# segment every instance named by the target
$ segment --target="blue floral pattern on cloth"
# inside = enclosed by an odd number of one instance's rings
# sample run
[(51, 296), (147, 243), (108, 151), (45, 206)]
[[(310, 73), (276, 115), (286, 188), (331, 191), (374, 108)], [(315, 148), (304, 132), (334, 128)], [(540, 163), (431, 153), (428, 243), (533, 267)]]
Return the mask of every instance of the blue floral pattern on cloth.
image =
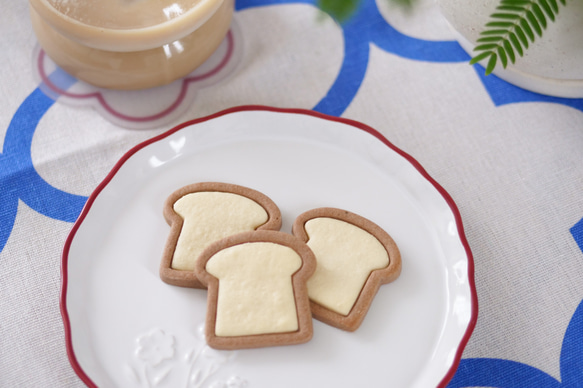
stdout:
[(583, 387), (583, 302), (581, 302), (574, 314), (567, 328), (563, 341), (560, 357), (561, 382), (538, 369), (525, 364), (509, 360), (482, 358), (461, 360), (456, 374), (447, 388), (480, 387), (511, 388), (526, 387), (549, 388), (574, 388)]
[(508, 83), (497, 77), (490, 75), (486, 77), (484, 69), (476, 64), (475, 69), (491, 98), (496, 106), (500, 106), (513, 103), (539, 102), (554, 103), (568, 106), (583, 112), (583, 99), (572, 99), (547, 96), (531, 92)]
[[(3, 150), (0, 154), (0, 206), (0, 251), (2, 251), (10, 235), (16, 216), (19, 199), (35, 211), (48, 217), (74, 223), (86, 201), (86, 197), (70, 194), (48, 184), (36, 171), (32, 161), (31, 150), (32, 140), (39, 121), (53, 104), (54, 100), (45, 95), (39, 87), (34, 90), (24, 101), (14, 115), (7, 130), (4, 141)], [(63, 80), (70, 79), (69, 86), (76, 81), (60, 70), (56, 70), (50, 77), (54, 79), (59, 78), (59, 83), (64, 84)]]
[(583, 219), (581, 219), (576, 225), (572, 227), (570, 231), (573, 236), (573, 237), (581, 250), (583, 253)]
[[(65, 192), (48, 184), (36, 171), (31, 156), (31, 144), (38, 122), (55, 102), (42, 92), (39, 86), (26, 98), (14, 115), (7, 130), (0, 160), (0, 252), (5, 247), (16, 219), (19, 200), (41, 214), (51, 218), (68, 222), (74, 222), (88, 198)], [(420, 61), (454, 63), (466, 61), (470, 58), (455, 41), (428, 41), (407, 36), (394, 29), (381, 15), (374, 0), (364, 0), (358, 12), (349, 22), (342, 26), (344, 42), (344, 58), (339, 72), (333, 84), (313, 109), (322, 113), (338, 116), (342, 115), (352, 101), (362, 84), (369, 62), (369, 49), (371, 42), (383, 50), (408, 59)], [(480, 386), (507, 388), (519, 387), (564, 388), (583, 387), (583, 301), (574, 314), (564, 337), (561, 355), (561, 382), (537, 369), (517, 362), (500, 359), (462, 359), (454, 379), (449, 383), (449, 388)], [(496, 106), (514, 103), (539, 102), (562, 104), (583, 112), (583, 99), (568, 99), (544, 96), (518, 88), (494, 76), (485, 77), (483, 68), (477, 65), (474, 69)], [(236, 5), (237, 10), (280, 4), (314, 4), (315, 0), (237, 0)], [(583, 252), (583, 219), (569, 230)], [(63, 85), (63, 79), (72, 84), (76, 81), (57, 70), (50, 77), (63, 77), (58, 84)]]

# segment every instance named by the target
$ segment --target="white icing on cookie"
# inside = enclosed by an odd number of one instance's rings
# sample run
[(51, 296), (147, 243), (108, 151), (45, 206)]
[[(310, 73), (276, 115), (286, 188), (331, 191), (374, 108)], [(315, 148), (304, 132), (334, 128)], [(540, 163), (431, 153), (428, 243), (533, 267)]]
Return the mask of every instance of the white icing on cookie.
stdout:
[(350, 312), (358, 297), (368, 277), (373, 270), (387, 267), (389, 263), (388, 253), (381, 243), (370, 233), (350, 223), (332, 218), (321, 217), (312, 219), (306, 222), (305, 229), (309, 237), (307, 244), (315, 254), (317, 261), (317, 265), (315, 273), (307, 282), (309, 296), (311, 300), (333, 311), (346, 316)]
[(302, 266), (302, 259), (293, 249), (279, 244), (268, 242), (250, 242), (233, 246), (220, 251), (211, 257), (205, 266), (207, 272), (219, 279), (215, 335), (220, 336), (238, 336), (273, 333), (281, 333), (297, 331), (299, 326), (291, 276)]
[(253, 200), (237, 194), (222, 192), (196, 192), (184, 196), (175, 202), (173, 207), (175, 212), (182, 217), (184, 221), (172, 260), (172, 268), (179, 270), (193, 270), (195, 261), (202, 251), (211, 243), (234, 234), (246, 231), (252, 231), (267, 221), (268, 215), (265, 209)]

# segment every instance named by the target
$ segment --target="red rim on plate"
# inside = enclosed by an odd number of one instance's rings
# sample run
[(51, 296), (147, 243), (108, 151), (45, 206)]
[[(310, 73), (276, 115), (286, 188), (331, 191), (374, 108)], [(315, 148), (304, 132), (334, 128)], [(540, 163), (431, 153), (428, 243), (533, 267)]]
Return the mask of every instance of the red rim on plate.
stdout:
[(305, 115), (349, 125), (372, 135), (392, 150), (407, 160), (443, 197), (450, 208), (454, 216), (460, 241), (464, 247), (468, 260), (468, 280), (471, 296), (471, 315), (465, 332), (456, 351), (452, 365), (437, 387), (445, 388), (454, 375), (461, 359), (463, 351), (468, 342), (476, 324), (478, 312), (478, 302), (474, 279), (474, 265), (472, 253), (464, 233), (461, 215), (457, 206), (447, 191), (430, 176), (417, 160), (394, 145), (376, 130), (364, 124), (353, 120), (332, 116), (309, 110), (292, 108), (292, 109), (279, 108), (255, 105), (232, 107), (212, 115), (185, 122), (163, 133), (137, 145), (124, 154), (105, 178), (97, 187), (89, 197), (83, 209), (66, 240), (63, 251), (61, 267), (62, 280), (61, 285), (60, 307), (64, 325), (67, 354), (74, 371), (85, 384), (90, 387), (98, 387), (80, 366), (73, 349), (70, 320), (67, 309), (68, 263), (69, 250), (76, 233), (83, 222), (94, 202), (100, 193), (108, 184), (128, 159), (141, 149), (161, 140), (186, 127), (211, 120), (228, 114), (246, 111), (261, 111)]

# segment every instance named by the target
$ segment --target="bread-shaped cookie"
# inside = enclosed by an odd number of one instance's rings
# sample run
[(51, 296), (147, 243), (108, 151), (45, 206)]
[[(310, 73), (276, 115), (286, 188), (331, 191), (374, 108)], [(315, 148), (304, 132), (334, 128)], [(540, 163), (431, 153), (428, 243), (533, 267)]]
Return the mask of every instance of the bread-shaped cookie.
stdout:
[(315, 273), (308, 281), (308, 291), (311, 302), (311, 307), (314, 318), (338, 328), (349, 331), (354, 331), (360, 326), (381, 284), (385, 284), (395, 280), (401, 273), (401, 257), (397, 246), (388, 233), (371, 221), (349, 211), (333, 208), (318, 208), (306, 212), (297, 217), (293, 225), (292, 232), (309, 246), (316, 257), (317, 265)]
[(287, 233), (272, 231), (258, 231), (243, 233), (229, 237), (212, 244), (197, 259), (195, 270), (197, 276), (208, 289), (208, 301), (205, 328), (206, 341), (212, 348), (229, 350), (305, 343), (313, 337), (312, 318), (306, 283), (315, 270), (316, 264), (312, 251), (299, 239)]
[(210, 244), (228, 236), (246, 231), (265, 230), (279, 230), (281, 226), (281, 212), (273, 201), (264, 194), (246, 187), (218, 182), (202, 182), (183, 187), (171, 194), (164, 204), (163, 214), (171, 228), (162, 257), (160, 268), (160, 276), (163, 281), (172, 285), (194, 288), (204, 288), (194, 273), (195, 262), (200, 253)]

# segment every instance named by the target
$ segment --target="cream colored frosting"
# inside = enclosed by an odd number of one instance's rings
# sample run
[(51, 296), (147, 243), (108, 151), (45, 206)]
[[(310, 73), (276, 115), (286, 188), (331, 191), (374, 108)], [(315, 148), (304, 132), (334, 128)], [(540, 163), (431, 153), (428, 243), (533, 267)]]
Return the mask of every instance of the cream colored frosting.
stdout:
[(227, 248), (214, 255), (206, 264), (206, 271), (219, 279), (215, 335), (220, 336), (236, 336), (290, 332), (297, 331), (299, 326), (291, 276), (302, 266), (302, 259), (292, 248), (271, 242), (250, 242)]
[(184, 219), (172, 261), (172, 268), (179, 270), (193, 270), (196, 259), (204, 249), (211, 243), (234, 234), (247, 231), (252, 231), (268, 221), (268, 215), (265, 209), (253, 200), (237, 194), (221, 192), (198, 192), (185, 195), (174, 203), (174, 211)]
[(346, 316), (350, 312), (371, 272), (376, 269), (385, 268), (389, 263), (388, 253), (378, 239), (368, 232), (354, 225), (344, 221), (325, 217), (310, 219), (305, 225), (305, 229), (309, 237), (307, 244), (315, 254), (317, 261), (317, 266), (314, 274), (308, 281), (308, 292), (311, 300), (331, 310)]

